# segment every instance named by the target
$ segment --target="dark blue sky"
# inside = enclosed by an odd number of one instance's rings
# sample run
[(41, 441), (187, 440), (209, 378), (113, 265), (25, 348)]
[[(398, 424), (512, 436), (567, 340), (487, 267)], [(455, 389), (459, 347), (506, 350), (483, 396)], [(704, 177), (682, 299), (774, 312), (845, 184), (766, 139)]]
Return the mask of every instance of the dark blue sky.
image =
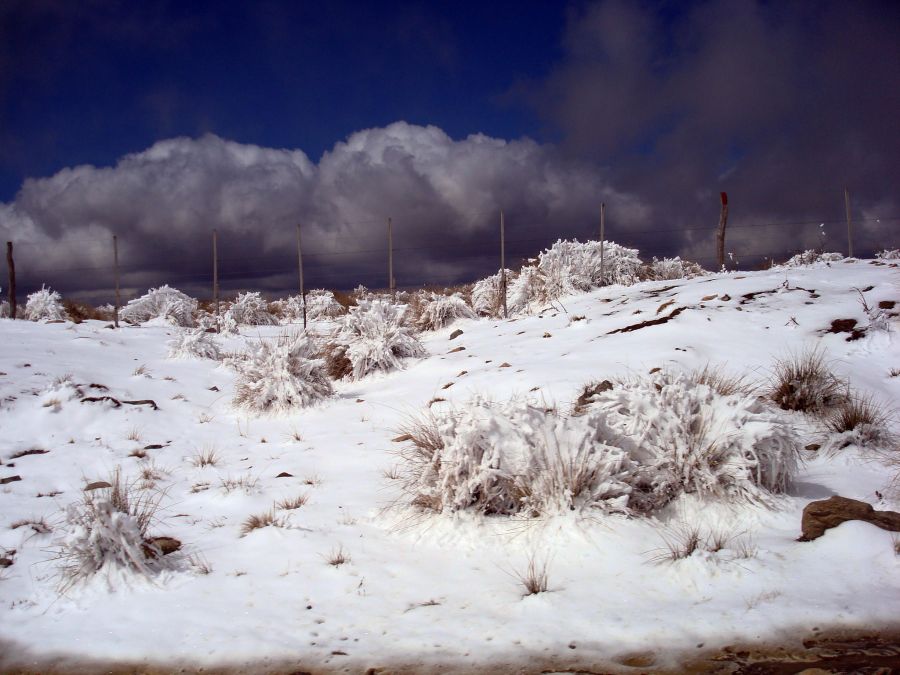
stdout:
[(299, 221), (308, 229), (311, 270), (328, 270), (310, 283), (344, 288), (383, 282), (382, 229), (390, 216), (405, 247), (401, 283), (456, 283), (493, 271), (497, 216), (504, 209), (517, 257), (531, 256), (557, 238), (596, 237), (599, 202), (606, 202), (610, 237), (650, 256), (680, 254), (710, 265), (721, 190), (730, 196), (728, 248), (749, 265), (814, 246), (846, 251), (843, 190), (850, 189), (857, 253), (900, 245), (900, 4), (895, 1), (641, 0), (584, 0), (536, 2), (187, 2), (104, 0), (0, 0), (0, 235), (48, 258), (43, 266), (23, 258), (24, 284), (89, 289), (109, 283), (83, 274), (84, 269), (106, 270), (110, 235), (118, 234), (133, 273), (126, 281), (132, 288), (209, 276), (186, 251), (206, 250), (211, 229), (217, 228), (227, 257), (254, 257), (233, 271), (232, 287), (282, 289), (293, 279), (285, 253)]
[(313, 160), (352, 132), (397, 121), (437, 125), (455, 138), (475, 132), (506, 138), (528, 135), (546, 139), (554, 136), (513, 93), (518, 82), (543, 76), (560, 57), (566, 10), (564, 2), (232, 2), (58, 2), (5, 0), (0, 11), (0, 97), (0, 201), (11, 200), (25, 177), (50, 175), (63, 167), (82, 163), (112, 164), (124, 153), (142, 150), (161, 138), (212, 133), (241, 142), (303, 149)]

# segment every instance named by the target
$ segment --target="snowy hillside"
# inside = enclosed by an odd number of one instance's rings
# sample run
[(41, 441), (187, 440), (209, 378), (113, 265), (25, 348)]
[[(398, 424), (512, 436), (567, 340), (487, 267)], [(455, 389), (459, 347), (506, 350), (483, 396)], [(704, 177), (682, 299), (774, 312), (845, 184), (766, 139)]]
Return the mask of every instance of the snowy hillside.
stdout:
[[(0, 555), (9, 564), (0, 571), (0, 670), (61, 658), (155, 664), (228, 665), (249, 669), (365, 672), (369, 668), (471, 672), (492, 666), (539, 673), (545, 667), (676, 668), (680, 660), (734, 642), (774, 642), (813, 631), (893, 626), (900, 607), (900, 556), (897, 536), (862, 522), (848, 522), (812, 542), (797, 542), (804, 505), (836, 494), (899, 511), (897, 420), (890, 408), (900, 397), (900, 276), (895, 264), (851, 261), (604, 288), (563, 297), (538, 314), (510, 319), (466, 318), (418, 337), (427, 354), (403, 359), (404, 369), (333, 382), (333, 394), (313, 407), (269, 417), (233, 405), (237, 371), (214, 359), (168, 357), (177, 329), (160, 323), (111, 331), (102, 322), (46, 323), (0, 320)], [(602, 443), (624, 454), (615, 480), (554, 510), (545, 504), (510, 515), (472, 507), (485, 493), (455, 504), (430, 484), (416, 493), (407, 433), (428, 419), (444, 420), (444, 439), (461, 438), (484, 421), (473, 400), (496, 412), (494, 453), (522, 452), (517, 439), (550, 433), (561, 457), (591, 414), (624, 415)], [(696, 484), (635, 500), (634, 476), (646, 469), (625, 446), (626, 427), (639, 412), (658, 422), (680, 408), (661, 396), (665, 381), (708, 368), (743, 380), (755, 393), (719, 396), (703, 383), (712, 414), (762, 406), (718, 427), (717, 447), (734, 444), (736, 454), (722, 456), (728, 479), (708, 489)], [(73, 570), (73, 549), (94, 544), (77, 518), (109, 488), (84, 489), (118, 472), (135, 499), (159, 501), (146, 534), (176, 538), (180, 551), (147, 557), (146, 576), (95, 560), (98, 571)], [(887, 415), (870, 429), (841, 433), (826, 429), (821, 417), (756, 402), (772, 383), (778, 362), (818, 352), (840, 383)], [(239, 359), (247, 344), (276, 339), (284, 327), (261, 325), (215, 339), (224, 356)], [(785, 456), (747, 458), (744, 441), (783, 432)], [(547, 591), (528, 595), (522, 580), (531, 565), (546, 572)], [(694, 527), (700, 536), (694, 553), (673, 560), (668, 546), (680, 547)], [(320, 319), (310, 330), (322, 336), (333, 320)], [(580, 401), (586, 385), (607, 382)], [(553, 417), (546, 428), (530, 411)], [(106, 526), (121, 540), (113, 514)]]

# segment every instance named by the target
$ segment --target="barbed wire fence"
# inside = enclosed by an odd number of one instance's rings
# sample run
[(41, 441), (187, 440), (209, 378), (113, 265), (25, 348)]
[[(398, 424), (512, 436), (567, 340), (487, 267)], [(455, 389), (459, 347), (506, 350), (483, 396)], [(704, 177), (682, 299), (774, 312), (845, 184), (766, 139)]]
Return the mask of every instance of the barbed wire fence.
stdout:
[[(478, 214), (487, 222), (496, 219), (496, 238), (487, 239), (482, 228), (469, 242), (458, 235), (419, 243), (405, 231), (404, 221), (390, 218), (343, 222), (338, 226), (385, 225), (383, 246), (371, 236), (362, 241), (358, 235), (331, 234), (314, 237), (314, 245), (302, 249), (299, 224), (296, 249), (287, 245), (277, 252), (235, 252), (242, 247), (239, 236), (212, 230), (203, 255), (197, 254), (203, 240), (191, 244), (165, 243), (130, 248), (128, 232), (41, 242), (7, 242), (8, 281), (5, 296), (18, 301), (45, 285), (73, 299), (89, 297), (93, 304), (113, 300), (113, 289), (121, 286), (120, 306), (143, 294), (147, 288), (165, 285), (185, 286), (192, 295), (208, 300), (217, 298), (222, 284), (230, 298), (242, 291), (259, 290), (272, 297), (290, 295), (315, 287), (346, 291), (361, 285), (389, 291), (462, 285), (496, 273), (504, 256), (509, 268), (516, 269), (560, 239), (600, 240), (600, 223), (574, 227), (530, 226), (517, 230), (515, 218), (506, 217), (506, 229), (501, 250), (500, 212)], [(730, 270), (763, 269), (810, 249), (849, 252), (854, 242), (843, 232), (846, 220), (833, 219), (728, 224), (726, 268)], [(685, 258), (713, 271), (719, 267), (714, 242), (718, 226), (670, 228), (617, 228), (614, 217), (606, 219), (604, 240), (644, 251), (669, 238), (677, 237)], [(855, 219), (853, 225), (878, 231), (878, 248), (897, 248), (899, 216)], [(213, 236), (231, 252), (213, 258)], [(776, 244), (775, 239), (785, 240), (776, 230), (790, 230), (791, 247)], [(83, 260), (89, 264), (63, 265), (58, 260)], [(866, 246), (857, 246), (857, 252), (866, 254)]]

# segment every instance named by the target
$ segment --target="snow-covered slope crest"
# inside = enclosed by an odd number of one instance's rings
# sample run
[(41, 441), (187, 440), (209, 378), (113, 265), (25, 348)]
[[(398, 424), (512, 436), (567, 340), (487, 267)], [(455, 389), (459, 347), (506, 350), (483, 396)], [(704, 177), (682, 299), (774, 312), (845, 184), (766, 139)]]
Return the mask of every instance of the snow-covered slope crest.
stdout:
[[(803, 507), (834, 494), (866, 501), (879, 509), (900, 509), (891, 481), (898, 471), (895, 453), (870, 445), (867, 434), (835, 436), (813, 412), (755, 410), (753, 395), (679, 394), (678, 375), (714, 366), (765, 393), (778, 359), (818, 348), (834, 377), (887, 409), (900, 398), (900, 282), (895, 261), (852, 261), (605, 288), (567, 297), (557, 308), (508, 320), (463, 318), (419, 337), (424, 347), (399, 370), (333, 383), (333, 397), (273, 418), (233, 406), (238, 373), (209, 358), (168, 358), (168, 341), (178, 341), (180, 328), (160, 322), (111, 330), (103, 322), (53, 323), (0, 319), (0, 670), (39, 669), (57, 657), (185, 666), (325, 671), (404, 667), (410, 672), (478, 672), (502, 662), (510, 670), (619, 670), (636, 654), (652, 669), (677, 669), (680, 652), (809, 634), (810, 629), (877, 629), (894, 624), (900, 600), (900, 562), (891, 533), (861, 522), (844, 523), (813, 542), (798, 542)], [(583, 507), (598, 492), (560, 493), (565, 499), (512, 515), (409, 505), (397, 439), (410, 415), (462, 410), (474, 399), (492, 401), (488, 418), (477, 405), (463, 419), (445, 419), (447, 439), (489, 439), (514, 479), (533, 466), (551, 483), (559, 474), (541, 469), (530, 446), (576, 450), (590, 416), (601, 415), (613, 433), (599, 440), (614, 451), (585, 464), (610, 479), (591, 484), (632, 499), (626, 470), (632, 451), (649, 463), (669, 460), (693, 405), (710, 408), (711, 425), (724, 424), (725, 460), (705, 467), (661, 508), (651, 511)], [(76, 583), (61, 594), (61, 540), (87, 532), (65, 515), (118, 469), (124, 482), (161, 500), (142, 537), (175, 537), (182, 548), (164, 569), (116, 572), (116, 583)], [(725, 492), (744, 489), (750, 476), (778, 499), (702, 498), (696, 492), (708, 475), (721, 477)], [(220, 354), (233, 356), (285, 329), (262, 325), (247, 335), (216, 336)], [(102, 507), (104, 541), (122, 541), (135, 553), (139, 535)], [(515, 574), (527, 573), (529, 560), (546, 566), (548, 592), (528, 595)], [(689, 552), (672, 556), (663, 538), (677, 531), (699, 532)], [(784, 433), (800, 439), (801, 462), (774, 452)], [(619, 384), (584, 400), (585, 415), (569, 414), (587, 384)], [(331, 338), (331, 322), (309, 322), (317, 345)], [(679, 472), (657, 465), (660, 490)], [(886, 417), (885, 427), (900, 433), (896, 418)]]

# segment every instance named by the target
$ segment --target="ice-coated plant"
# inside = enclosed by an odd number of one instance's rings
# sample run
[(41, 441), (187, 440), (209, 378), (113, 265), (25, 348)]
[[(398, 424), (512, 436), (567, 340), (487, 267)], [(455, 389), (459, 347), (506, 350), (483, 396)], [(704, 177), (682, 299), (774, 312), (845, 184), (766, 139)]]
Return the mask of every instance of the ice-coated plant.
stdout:
[(177, 326), (186, 327), (194, 327), (194, 315), (197, 310), (198, 302), (180, 291), (167, 285), (156, 288), (151, 288), (145, 295), (130, 301), (120, 311), (120, 320), (133, 324), (141, 324), (150, 321), (160, 319)]
[[(244, 325), (275, 325), (279, 322), (268, 310), (266, 302), (259, 292), (246, 292), (238, 295), (223, 317), (223, 323), (229, 327)], [(231, 330), (228, 332), (237, 332)]]
[(84, 492), (81, 499), (66, 509), (64, 535), (59, 541), (59, 559), (62, 564), (61, 588), (65, 590), (75, 584), (102, 574), (111, 588), (119, 580), (131, 577), (150, 577), (161, 570), (172, 566), (149, 536), (148, 531), (153, 522), (159, 505), (159, 495), (145, 491), (140, 492), (121, 478), (117, 469), (110, 478), (108, 487)]
[(646, 264), (642, 272), (646, 279), (651, 280), (663, 280), (690, 279), (707, 273), (699, 264), (689, 261), (683, 260), (678, 256), (671, 258), (660, 258), (653, 257), (652, 261)]
[(177, 359), (190, 358), (203, 358), (215, 360), (220, 359), (220, 352), (219, 345), (212, 335), (202, 328), (196, 328), (179, 331), (175, 337), (167, 343), (169, 358)]
[(602, 438), (623, 449), (635, 465), (628, 481), (633, 489), (627, 506), (637, 512), (653, 512), (683, 493), (734, 501), (767, 501), (770, 494), (786, 491), (796, 470), (801, 442), (793, 429), (758, 397), (741, 392), (723, 396), (714, 385), (701, 382), (696, 374), (662, 370), (648, 376), (627, 379), (597, 390), (588, 400), (586, 409), (602, 422)]
[(483, 397), (475, 397), (463, 406), (429, 411), (424, 417), (412, 421), (402, 431), (408, 443), (399, 452), (406, 464), (400, 480), (412, 504), (438, 512), (472, 510), (488, 515), (521, 515), (533, 517), (589, 508), (623, 512), (630, 489), (627, 482), (631, 462), (623, 451), (602, 441), (596, 427), (586, 417), (566, 417), (521, 398), (497, 404)]
[(840, 261), (844, 258), (843, 254), (835, 252), (823, 252), (814, 249), (810, 249), (793, 256), (781, 265), (788, 268)]
[(262, 338), (250, 346), (248, 352), (228, 362), (237, 370), (233, 402), (236, 406), (260, 413), (279, 413), (312, 405), (332, 395), (333, 391), (325, 366), (325, 361), (318, 357), (318, 351), (314, 343), (305, 335), (282, 335), (275, 338)]
[[(472, 294), (472, 307), (475, 313), (481, 316), (499, 316), (503, 306), (502, 299), (501, 274), (499, 271), (494, 275), (478, 281), (473, 285)], [(507, 290), (515, 274), (510, 270), (506, 270)]]
[(25, 310), (25, 319), (32, 321), (64, 321), (68, 319), (67, 313), (63, 305), (60, 294), (49, 288), (43, 286), (40, 290), (28, 295)]
[(896, 260), (900, 259), (900, 249), (885, 249), (878, 253), (876, 257), (883, 260)]
[(444, 295), (433, 293), (421, 300), (421, 312), (416, 322), (416, 326), (421, 330), (437, 330), (451, 324), (455, 319), (470, 318), (476, 318), (475, 313), (466, 303), (461, 294)]
[(393, 304), (386, 300), (379, 299), (367, 300), (362, 299), (343, 317), (337, 330), (327, 346), (331, 361), (344, 361), (347, 365), (346, 369), (329, 366), (330, 372), (346, 372), (353, 379), (359, 379), (371, 373), (379, 371), (386, 372), (403, 368), (403, 358), (424, 356), (425, 349), (409, 327), (404, 325), (406, 306)]

